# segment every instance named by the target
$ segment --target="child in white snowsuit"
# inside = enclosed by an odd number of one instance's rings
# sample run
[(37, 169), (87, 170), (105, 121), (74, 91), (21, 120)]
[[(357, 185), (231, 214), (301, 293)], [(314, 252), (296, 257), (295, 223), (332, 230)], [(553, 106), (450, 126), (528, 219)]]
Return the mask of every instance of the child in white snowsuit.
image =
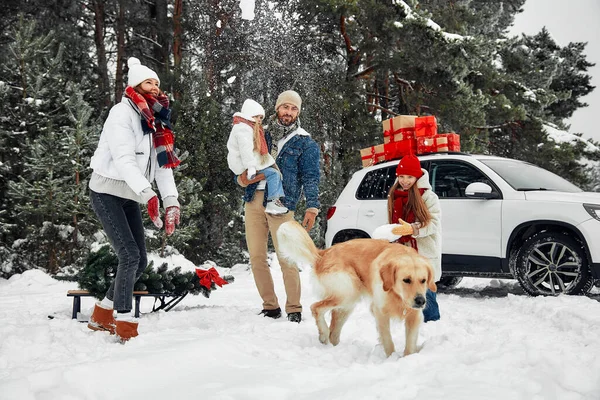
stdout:
[(247, 179), (253, 179), (257, 173), (264, 174), (266, 180), (267, 202), (265, 212), (272, 214), (283, 214), (289, 212), (279, 199), (285, 196), (283, 189), (281, 175), (275, 164), (274, 158), (269, 154), (262, 126), (262, 121), (265, 114), (263, 107), (254, 100), (248, 99), (243, 103), (241, 111), (234, 114), (233, 119), (233, 126), (227, 143), (228, 153), (227, 159), (229, 168), (238, 176), (247, 170)]

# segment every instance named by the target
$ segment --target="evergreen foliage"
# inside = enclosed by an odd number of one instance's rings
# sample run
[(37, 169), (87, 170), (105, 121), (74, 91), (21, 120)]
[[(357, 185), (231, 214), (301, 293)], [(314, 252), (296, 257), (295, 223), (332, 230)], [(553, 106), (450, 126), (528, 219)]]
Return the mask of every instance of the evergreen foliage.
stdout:
[[(227, 266), (247, 261), (243, 219), (243, 189), (236, 184), (226, 162), (226, 143), (231, 127), (231, 116), (248, 97), (263, 104), (269, 121), (277, 95), (285, 89), (295, 89), (304, 97), (300, 123), (322, 145), (321, 213), (311, 234), (317, 244), (323, 245), (327, 208), (332, 205), (351, 175), (361, 167), (358, 150), (381, 141), (381, 120), (396, 114), (437, 115), (441, 131), (459, 132), (464, 151), (504, 156), (533, 162), (566, 178), (586, 189), (599, 191), (600, 143), (581, 139), (582, 132), (575, 132), (574, 141), (557, 143), (548, 132), (568, 129), (567, 122), (593, 89), (584, 43), (557, 44), (545, 28), (537, 34), (508, 38), (507, 31), (526, 0), (403, 0), (256, 0), (255, 20), (242, 19), (239, 0), (202, 0), (183, 3), (183, 11), (172, 0), (51, 2), (35, 0), (22, 2), (8, 0), (0, 18), (0, 277), (39, 267), (55, 274), (83, 268), (95, 233), (100, 227), (88, 201), (89, 162), (109, 107), (119, 101), (123, 90), (127, 56), (135, 56), (159, 74), (162, 88), (173, 100), (176, 145), (183, 163), (175, 172), (182, 208), (181, 226), (169, 238), (146, 218), (149, 251), (167, 252), (172, 245), (196, 264), (209, 258)], [(295, 217), (302, 219), (305, 205), (300, 203)]]
[[(182, 272), (180, 267), (169, 269), (165, 262), (156, 269), (151, 261), (136, 284), (133, 290), (138, 291), (147, 291), (153, 294), (164, 293), (179, 296), (188, 293), (196, 295), (201, 294), (208, 298), (211, 292), (217, 288), (213, 281), (210, 290), (201, 285), (198, 276), (192, 272)], [(99, 299), (103, 298), (115, 276), (118, 259), (109, 246), (102, 246), (98, 251), (90, 253), (85, 266), (77, 275), (77, 281), (80, 288), (87, 290), (95, 297)], [(227, 275), (222, 278), (230, 283), (234, 280), (233, 276)]]

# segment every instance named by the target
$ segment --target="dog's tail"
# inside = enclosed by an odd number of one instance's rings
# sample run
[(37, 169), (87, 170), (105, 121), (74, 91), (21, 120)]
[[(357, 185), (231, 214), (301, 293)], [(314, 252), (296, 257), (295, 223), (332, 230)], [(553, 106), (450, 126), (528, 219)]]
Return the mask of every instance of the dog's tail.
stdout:
[(298, 265), (307, 264), (313, 267), (320, 256), (320, 252), (304, 228), (300, 224), (295, 221), (289, 221), (281, 224), (277, 231), (278, 249), (282, 256)]

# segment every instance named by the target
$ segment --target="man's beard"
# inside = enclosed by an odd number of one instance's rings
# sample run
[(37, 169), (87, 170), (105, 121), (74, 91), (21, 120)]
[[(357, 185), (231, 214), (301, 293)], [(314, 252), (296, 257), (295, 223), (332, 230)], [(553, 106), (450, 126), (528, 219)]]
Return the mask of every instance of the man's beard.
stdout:
[[(297, 117), (285, 116), (278, 116), (278, 120), (281, 125), (286, 127), (292, 125), (297, 119)], [(286, 118), (287, 120), (287, 121), (283, 119)]]

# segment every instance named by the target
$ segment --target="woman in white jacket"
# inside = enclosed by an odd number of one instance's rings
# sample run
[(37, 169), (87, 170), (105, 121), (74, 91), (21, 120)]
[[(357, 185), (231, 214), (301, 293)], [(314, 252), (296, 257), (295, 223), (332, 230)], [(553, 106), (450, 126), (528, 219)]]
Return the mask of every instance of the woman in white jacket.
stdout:
[[(436, 283), (441, 277), (441, 239), (442, 235), (441, 228), (441, 210), (438, 196), (433, 192), (429, 182), (429, 177), (427, 171), (422, 169), (418, 158), (411, 154), (403, 157), (399, 163), (396, 172), (397, 178), (389, 193), (388, 200), (388, 216), (390, 224), (399, 224), (392, 228), (392, 233), (400, 237), (397, 241), (402, 244), (415, 248), (419, 253), (429, 259), (433, 268)], [(440, 320), (439, 308), (435, 293), (428, 290), (426, 295), (427, 299), (426, 307), (423, 311), (424, 322)]]
[(247, 170), (247, 179), (253, 180), (257, 173), (264, 175), (266, 180), (267, 200), (265, 212), (272, 214), (284, 214), (289, 211), (281, 202), (280, 198), (285, 197), (282, 182), (281, 173), (276, 167), (274, 158), (269, 154), (262, 126), (262, 121), (265, 114), (263, 107), (254, 100), (246, 99), (243, 104), (241, 111), (234, 114), (233, 119), (233, 126), (227, 143), (228, 153), (227, 159), (229, 167), (237, 176)]
[[(150, 218), (159, 230), (163, 225), (159, 210), (159, 200), (150, 183), (155, 180), (165, 209), (165, 230), (168, 235), (172, 234), (180, 218), (180, 206), (172, 169), (180, 163), (174, 153), (174, 138), (171, 130), (169, 100), (159, 89), (160, 82), (156, 73), (139, 62), (138, 58), (129, 58), (128, 84), (121, 102), (112, 107), (103, 128), (97, 148), (91, 160), (92, 175), (89, 183), (91, 204), (119, 260), (115, 277), (102, 301), (96, 304), (88, 325), (90, 329), (108, 331), (125, 341), (138, 335), (138, 321), (131, 315), (134, 284), (147, 266), (147, 260), (144, 230), (139, 203), (146, 204)], [(113, 310), (117, 310), (117, 318), (113, 318)]]

